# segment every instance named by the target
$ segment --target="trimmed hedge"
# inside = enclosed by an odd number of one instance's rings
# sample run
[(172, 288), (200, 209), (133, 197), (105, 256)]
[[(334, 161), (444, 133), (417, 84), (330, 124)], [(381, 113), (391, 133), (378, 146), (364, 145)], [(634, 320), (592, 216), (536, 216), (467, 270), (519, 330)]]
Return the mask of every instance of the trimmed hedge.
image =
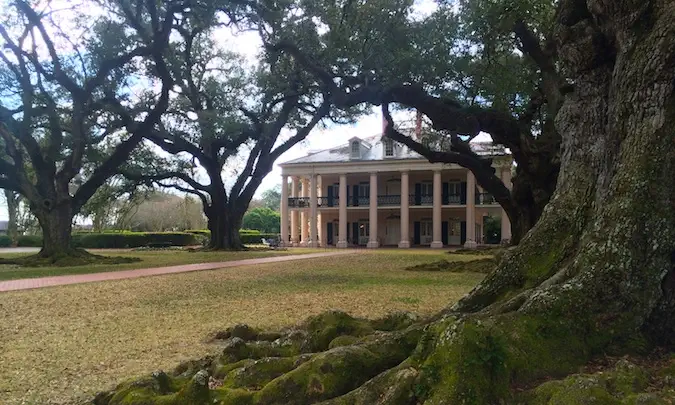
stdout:
[[(115, 232), (93, 233), (73, 233), (71, 246), (82, 248), (109, 249), (132, 248), (157, 245), (186, 246), (201, 244), (202, 240), (210, 236), (210, 232), (206, 230), (191, 230), (184, 232)], [(262, 233), (248, 230), (240, 234), (242, 244), (260, 244), (262, 239), (278, 239), (280, 234), (270, 233)], [(21, 247), (42, 247), (42, 237), (38, 235), (24, 235), (19, 237), (17, 245)], [(11, 240), (6, 235), (0, 235), (0, 247), (11, 246)], [(6, 243), (3, 238), (7, 239)]]
[[(276, 233), (262, 233), (257, 230), (241, 229), (239, 233), (240, 233), (241, 242), (244, 244), (261, 244), (263, 238), (268, 239), (277, 239), (281, 236)], [(187, 230), (186, 232), (195, 234), (210, 238), (210, 230)]]
[(12, 245), (12, 241), (10, 237), (7, 235), (0, 235), (0, 247), (9, 247)]
[(38, 235), (23, 235), (18, 237), (17, 242), (17, 246), (22, 247), (42, 247), (42, 237)]
[(275, 233), (261, 233), (257, 234), (240, 234), (241, 242), (244, 244), (261, 244), (263, 238), (268, 239), (278, 239), (280, 235)]
[[(108, 233), (74, 233), (72, 236), (72, 246), (82, 248), (97, 248), (101, 249), (112, 248), (133, 248), (146, 246), (159, 245), (186, 246), (200, 244), (200, 237), (194, 234), (182, 232), (112, 232)], [(42, 237), (38, 235), (23, 235), (18, 238), (18, 246), (23, 247), (42, 247)]]
[(72, 244), (74, 247), (89, 248), (133, 248), (147, 246), (160, 245), (184, 246), (201, 244), (197, 235), (191, 233), (181, 232), (121, 232), (119, 233), (86, 233), (74, 234), (72, 238)]

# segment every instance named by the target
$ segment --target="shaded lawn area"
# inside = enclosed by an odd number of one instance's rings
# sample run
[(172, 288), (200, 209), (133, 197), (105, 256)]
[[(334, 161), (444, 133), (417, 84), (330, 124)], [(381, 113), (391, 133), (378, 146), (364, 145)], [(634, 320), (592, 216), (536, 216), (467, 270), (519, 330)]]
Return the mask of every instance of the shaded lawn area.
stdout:
[[(87, 251), (104, 256), (132, 257), (142, 259), (137, 262), (111, 265), (107, 264), (95, 264), (82, 266), (62, 267), (23, 267), (12, 265), (0, 264), (0, 281), (27, 278), (32, 278), (76, 274), (82, 274), (167, 266), (198, 263), (219, 262), (269, 257), (282, 255), (311, 253), (325, 251), (320, 249), (302, 249), (274, 250), (259, 250), (224, 252), (191, 251), (174, 249), (152, 250), (140, 250), (92, 249)], [(35, 253), (10, 253), (0, 254), (1, 258), (14, 258), (31, 255)]]
[[(429, 315), (457, 300), (484, 277), (477, 273), (413, 272), (403, 270), (406, 266), (449, 258), (444, 252), (416, 250), (376, 250), (343, 256), (143, 278), (57, 287), (0, 294), (0, 396), (7, 404), (30, 403), (71, 403), (77, 397), (81, 400), (98, 391), (107, 389), (125, 379), (161, 369), (170, 370), (183, 360), (202, 357), (216, 350), (216, 346), (207, 342), (208, 335), (236, 323), (247, 323), (255, 327), (279, 328), (293, 324), (311, 315), (330, 309), (339, 309), (361, 317), (375, 318), (398, 309)], [(452, 260), (468, 260), (476, 257), (458, 256)]]

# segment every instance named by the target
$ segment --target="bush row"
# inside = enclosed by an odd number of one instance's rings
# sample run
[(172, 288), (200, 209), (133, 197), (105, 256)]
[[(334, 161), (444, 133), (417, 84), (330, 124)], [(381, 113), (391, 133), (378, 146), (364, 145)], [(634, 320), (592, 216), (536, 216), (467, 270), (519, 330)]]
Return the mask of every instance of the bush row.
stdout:
[[(188, 246), (201, 244), (202, 240), (210, 238), (210, 230), (189, 230), (185, 232), (126, 232), (82, 233), (73, 233), (72, 242), (73, 247), (90, 248), (131, 248), (156, 245)], [(278, 234), (247, 230), (240, 230), (241, 242), (245, 244), (260, 244), (262, 239), (272, 239), (279, 238)], [(42, 237), (38, 235), (23, 235), (18, 238), (17, 243), (18, 247), (42, 247)], [(11, 239), (6, 235), (0, 235), (0, 247), (6, 247), (11, 246)]]
[(12, 243), (12, 242), (11, 238), (7, 235), (0, 235), (0, 247), (10, 247)]
[[(72, 244), (74, 247), (89, 248), (131, 248), (156, 245), (167, 245), (180, 246), (197, 245), (201, 243), (200, 237), (194, 234), (182, 232), (122, 232), (114, 233), (74, 233), (72, 236)], [(23, 235), (18, 238), (17, 245), (21, 247), (42, 247), (42, 237), (38, 235)], [(0, 239), (0, 246), (4, 246), (2, 239)]]
[[(242, 244), (260, 244), (263, 238), (266, 239), (272, 239), (279, 238), (279, 234), (275, 233), (262, 233), (258, 230), (242, 229), (239, 232)], [(210, 238), (210, 230), (187, 230), (186, 232), (195, 234)]]

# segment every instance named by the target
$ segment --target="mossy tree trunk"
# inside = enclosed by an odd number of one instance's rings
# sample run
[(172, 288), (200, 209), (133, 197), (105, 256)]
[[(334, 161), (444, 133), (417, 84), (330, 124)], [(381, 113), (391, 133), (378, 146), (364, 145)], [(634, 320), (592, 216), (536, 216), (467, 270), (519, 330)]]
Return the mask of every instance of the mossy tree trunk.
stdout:
[(37, 207), (33, 204), (32, 210), (38, 219), (43, 235), (43, 245), (38, 255), (41, 257), (47, 257), (56, 259), (76, 254), (76, 250), (71, 247), (71, 237), (73, 216), (71, 206), (69, 201), (64, 201), (52, 208), (51, 201), (43, 202), (43, 207)]
[(240, 238), (239, 231), (242, 221), (242, 216), (237, 217), (227, 213), (226, 205), (219, 209), (211, 209), (212, 212), (208, 216), (208, 227), (211, 233), (209, 245), (209, 249), (220, 250), (240, 250), (244, 248)]
[[(671, 0), (640, 2), (625, 0), (561, 0), (557, 16), (556, 31), (558, 51), (573, 87), (556, 117), (556, 128), (563, 138), (560, 174), (556, 191), (536, 225), (516, 247), (510, 248), (493, 271), (468, 295), (427, 323), (414, 351), (406, 351), (406, 360), (383, 371), (378, 360), (387, 350), (392, 352), (398, 335), (376, 335), (377, 344), (356, 342), (352, 348), (338, 347), (320, 355), (313, 355), (304, 363), (252, 391), (215, 390), (212, 396), (243, 395), (254, 404), (305, 404), (328, 400), (323, 404), (489, 404), (514, 402), (511, 385), (531, 383), (543, 377), (569, 374), (594, 356), (605, 352), (626, 350), (637, 342), (675, 343), (675, 84), (675, 2)], [(366, 364), (377, 364), (376, 374), (364, 383)], [(237, 350), (247, 357), (259, 344)], [(403, 336), (415, 336), (412, 328)]]
[(8, 218), (7, 233), (11, 240), (13, 245), (16, 245), (18, 238), (18, 223), (19, 207), (20, 199), (19, 194), (11, 190), (5, 189), (4, 192), (6, 199), (7, 204)]
[(222, 165), (215, 165), (206, 168), (212, 183), (208, 189), (209, 198), (207, 199), (198, 194), (202, 200), (205, 215), (207, 216), (207, 226), (210, 231), (210, 239), (208, 248), (214, 250), (240, 250), (244, 248), (239, 235), (239, 230), (243, 219), (243, 215), (234, 196), (228, 196), (221, 178)]

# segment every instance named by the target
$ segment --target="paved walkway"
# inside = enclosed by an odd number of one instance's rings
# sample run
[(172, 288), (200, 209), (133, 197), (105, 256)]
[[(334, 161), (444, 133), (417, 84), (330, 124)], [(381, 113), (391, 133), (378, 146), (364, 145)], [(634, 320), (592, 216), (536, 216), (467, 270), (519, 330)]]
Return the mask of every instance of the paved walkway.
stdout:
[(250, 259), (221, 262), (203, 263), (141, 269), (85, 274), (23, 279), (0, 281), (0, 292), (30, 289), (54, 286), (113, 280), (129, 279), (150, 276), (216, 269), (271, 263), (317, 258), (341, 255), (353, 253), (350, 249), (320, 253), (275, 256), (275, 257)]

